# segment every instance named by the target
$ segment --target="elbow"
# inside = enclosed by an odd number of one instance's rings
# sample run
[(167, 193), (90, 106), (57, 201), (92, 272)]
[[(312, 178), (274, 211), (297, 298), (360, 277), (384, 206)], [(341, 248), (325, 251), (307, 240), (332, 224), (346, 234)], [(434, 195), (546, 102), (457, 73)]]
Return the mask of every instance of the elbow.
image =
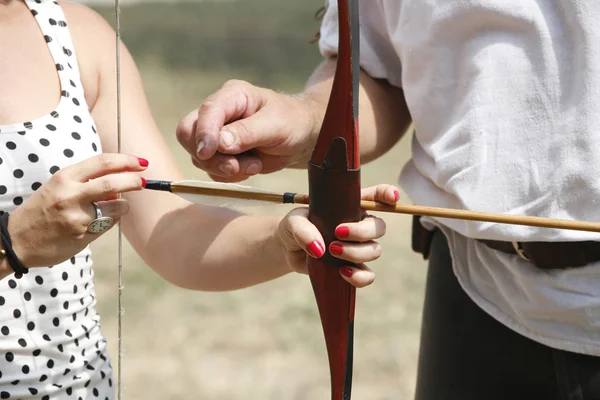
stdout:
[(179, 288), (192, 291), (213, 292), (220, 292), (237, 290), (245, 287), (237, 287), (232, 281), (224, 280), (218, 270), (218, 266), (214, 265), (208, 262), (191, 257), (185, 257), (178, 260), (168, 259), (160, 259), (154, 258), (152, 262), (147, 262), (148, 266), (158, 274), (162, 279)]

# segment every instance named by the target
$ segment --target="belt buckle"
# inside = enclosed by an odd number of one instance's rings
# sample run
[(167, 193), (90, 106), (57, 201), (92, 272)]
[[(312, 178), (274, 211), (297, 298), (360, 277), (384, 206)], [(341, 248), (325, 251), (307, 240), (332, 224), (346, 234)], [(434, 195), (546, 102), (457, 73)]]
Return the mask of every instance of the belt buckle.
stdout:
[(523, 246), (521, 242), (517, 242), (513, 241), (514, 242), (511, 242), (514, 249), (519, 256), (524, 260), (530, 262), (530, 260), (526, 255), (523, 250)]

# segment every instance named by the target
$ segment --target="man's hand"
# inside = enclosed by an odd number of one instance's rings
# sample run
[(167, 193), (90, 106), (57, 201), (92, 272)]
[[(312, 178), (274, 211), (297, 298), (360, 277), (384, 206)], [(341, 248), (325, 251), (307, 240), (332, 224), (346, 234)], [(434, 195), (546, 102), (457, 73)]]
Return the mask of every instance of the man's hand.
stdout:
[(314, 146), (323, 112), (317, 104), (312, 104), (305, 98), (277, 93), (271, 90), (254, 86), (244, 81), (233, 80), (224, 84), (221, 89), (205, 99), (197, 111), (190, 112), (179, 124), (177, 130), (178, 141), (190, 154), (194, 165), (208, 172), (213, 180), (227, 182), (235, 182), (244, 180), (253, 175), (270, 173), (292, 166), (306, 163)]

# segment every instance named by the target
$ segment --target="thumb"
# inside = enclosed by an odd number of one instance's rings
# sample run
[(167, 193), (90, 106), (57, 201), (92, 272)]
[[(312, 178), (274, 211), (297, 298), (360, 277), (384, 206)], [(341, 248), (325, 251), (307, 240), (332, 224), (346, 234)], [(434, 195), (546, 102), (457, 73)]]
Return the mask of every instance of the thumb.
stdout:
[[(221, 132), (226, 123), (251, 116), (259, 110), (265, 102), (265, 96), (266, 90), (252, 85), (247, 82), (234, 80), (226, 82), (221, 89), (207, 97), (199, 107), (195, 115), (189, 115), (181, 122), (181, 136), (186, 143), (184, 147), (189, 151), (193, 148), (191, 154), (201, 160), (207, 160), (214, 156), (221, 141)], [(229, 137), (225, 136), (226, 143), (230, 143)]]
[(271, 147), (281, 143), (287, 138), (289, 130), (285, 127), (286, 122), (271, 108), (267, 106), (256, 113), (246, 118), (238, 120), (227, 125), (221, 130), (218, 151), (227, 154), (239, 154), (255, 148), (264, 147)]
[(288, 251), (296, 251), (300, 249), (306, 252), (310, 256), (317, 259), (322, 257), (325, 253), (324, 239), (319, 231), (308, 219), (308, 208), (296, 208), (287, 214), (287, 215), (281, 222), (278, 229), (278, 232), (283, 244)]

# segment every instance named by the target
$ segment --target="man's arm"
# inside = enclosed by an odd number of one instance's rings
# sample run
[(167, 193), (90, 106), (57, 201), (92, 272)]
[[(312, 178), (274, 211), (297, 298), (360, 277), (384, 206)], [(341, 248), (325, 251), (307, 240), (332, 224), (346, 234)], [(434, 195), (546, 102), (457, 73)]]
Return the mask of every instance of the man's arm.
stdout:
[[(392, 148), (407, 130), (411, 123), (411, 117), (407, 107), (402, 89), (390, 85), (387, 81), (374, 79), (361, 70), (359, 94), (359, 129), (361, 144), (361, 153), (362, 163), (367, 163), (379, 157)], [(312, 134), (316, 140), (324, 115), (329, 98), (336, 66), (336, 59), (331, 59), (322, 63), (314, 72), (307, 83), (303, 96), (312, 110), (315, 122)], [(302, 160), (301, 167), (306, 167), (306, 160)]]
[[(208, 172), (214, 180), (232, 182), (241, 181), (259, 173), (270, 173), (289, 167), (304, 168), (314, 147), (329, 99), (335, 70), (335, 59), (325, 61), (315, 70), (302, 93), (295, 95), (282, 94), (269, 89), (254, 86), (247, 82), (234, 80), (226, 83), (222, 88), (205, 99), (198, 110), (194, 110), (181, 121), (177, 130), (178, 140), (191, 156), (193, 164)], [(380, 80), (375, 80), (363, 72), (360, 81), (360, 134), (363, 162), (369, 162), (389, 150), (400, 138), (407, 129), (411, 121), (402, 90)]]

